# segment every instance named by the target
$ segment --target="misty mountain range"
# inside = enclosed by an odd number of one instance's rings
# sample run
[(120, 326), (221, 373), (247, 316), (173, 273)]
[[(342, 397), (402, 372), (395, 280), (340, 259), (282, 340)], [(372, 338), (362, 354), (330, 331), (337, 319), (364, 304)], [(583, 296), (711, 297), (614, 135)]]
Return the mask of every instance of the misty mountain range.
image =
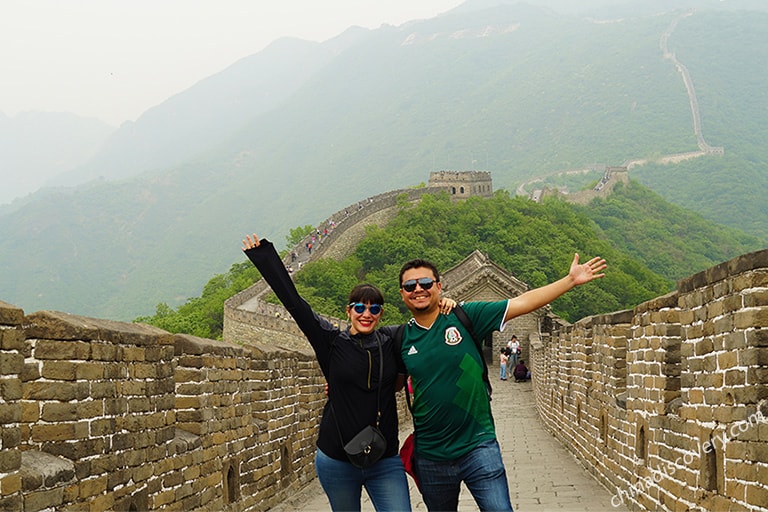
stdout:
[(453, 11), (435, 18), (372, 30), (353, 28), (322, 44), (286, 38), (179, 93), (114, 131), (103, 123), (71, 117), (52, 131), (54, 114), (36, 114), (34, 137), (22, 137), (19, 118), (0, 117), (0, 166), (25, 175), (45, 173), (50, 187), (0, 207), (0, 299), (30, 310), (53, 309), (112, 319), (129, 319), (152, 312), (156, 303), (178, 304), (197, 294), (208, 278), (242, 259), (238, 243), (244, 233), (256, 231), (279, 242), (292, 226), (317, 223), (339, 209), (368, 196), (425, 182), (431, 170), (491, 170), (495, 187), (511, 190), (527, 179), (600, 163), (608, 165), (697, 150), (688, 97), (679, 72), (660, 52), (660, 36), (677, 20), (668, 45), (694, 78), (706, 141), (725, 148), (725, 155), (703, 157), (674, 164), (650, 164), (632, 169), (631, 176), (668, 199), (713, 220), (768, 240), (766, 117), (768, 7), (759, 1), (631, 1), (577, 15), (567, 11), (499, 1), (469, 1)]
[(0, 168), (6, 171), (2, 173), (2, 188), (0, 188), (0, 205), (11, 202), (15, 198), (22, 197), (38, 189), (51, 183), (51, 179), (81, 165), (95, 155), (99, 147), (103, 145), (114, 132), (114, 128), (99, 120), (82, 118), (73, 114), (55, 113), (25, 112), (11, 118), (0, 113)]

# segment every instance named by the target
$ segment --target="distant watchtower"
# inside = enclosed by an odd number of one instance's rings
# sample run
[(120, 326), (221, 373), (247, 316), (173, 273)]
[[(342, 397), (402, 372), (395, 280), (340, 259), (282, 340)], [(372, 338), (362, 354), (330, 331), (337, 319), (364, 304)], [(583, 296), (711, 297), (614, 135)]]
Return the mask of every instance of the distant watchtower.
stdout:
[(452, 199), (465, 199), (471, 196), (487, 197), (492, 197), (493, 193), (491, 173), (487, 171), (444, 171), (430, 172), (429, 187), (447, 187)]

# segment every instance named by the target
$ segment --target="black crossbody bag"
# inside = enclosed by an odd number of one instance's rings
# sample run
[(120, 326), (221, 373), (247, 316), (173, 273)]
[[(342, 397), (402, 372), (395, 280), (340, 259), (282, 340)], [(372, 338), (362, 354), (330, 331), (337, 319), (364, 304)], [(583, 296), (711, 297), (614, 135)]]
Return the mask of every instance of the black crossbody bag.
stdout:
[[(333, 414), (340, 440), (346, 454), (351, 464), (358, 468), (363, 469), (371, 467), (382, 457), (386, 450), (387, 446), (386, 439), (378, 427), (381, 415), (380, 406), (380, 402), (381, 388), (383, 380), (383, 353), (380, 340), (376, 332), (377, 344), (380, 356), (379, 369), (379, 379), (377, 393), (377, 409), (375, 426), (368, 425), (364, 428), (349, 441), (345, 444), (340, 431), (331, 399), (330, 403), (331, 409)], [(329, 390), (329, 401), (333, 391)]]

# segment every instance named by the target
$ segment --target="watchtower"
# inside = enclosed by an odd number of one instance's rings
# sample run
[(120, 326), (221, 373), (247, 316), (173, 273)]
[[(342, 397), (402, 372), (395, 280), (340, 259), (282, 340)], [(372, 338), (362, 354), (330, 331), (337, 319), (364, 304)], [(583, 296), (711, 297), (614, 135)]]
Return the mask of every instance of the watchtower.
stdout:
[(491, 173), (487, 171), (453, 171), (444, 170), (442, 171), (430, 172), (429, 187), (447, 187), (452, 198), (455, 199), (465, 199), (471, 196), (476, 196), (489, 198), (493, 196)]

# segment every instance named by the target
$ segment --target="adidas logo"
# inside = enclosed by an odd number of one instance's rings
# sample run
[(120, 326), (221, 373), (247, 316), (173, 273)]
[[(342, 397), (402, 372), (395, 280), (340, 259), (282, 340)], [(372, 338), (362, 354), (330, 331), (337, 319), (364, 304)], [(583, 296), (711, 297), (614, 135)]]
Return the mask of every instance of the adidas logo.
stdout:
[(408, 352), (407, 351), (407, 355), (411, 355), (419, 353), (418, 352), (415, 346), (411, 346)]

